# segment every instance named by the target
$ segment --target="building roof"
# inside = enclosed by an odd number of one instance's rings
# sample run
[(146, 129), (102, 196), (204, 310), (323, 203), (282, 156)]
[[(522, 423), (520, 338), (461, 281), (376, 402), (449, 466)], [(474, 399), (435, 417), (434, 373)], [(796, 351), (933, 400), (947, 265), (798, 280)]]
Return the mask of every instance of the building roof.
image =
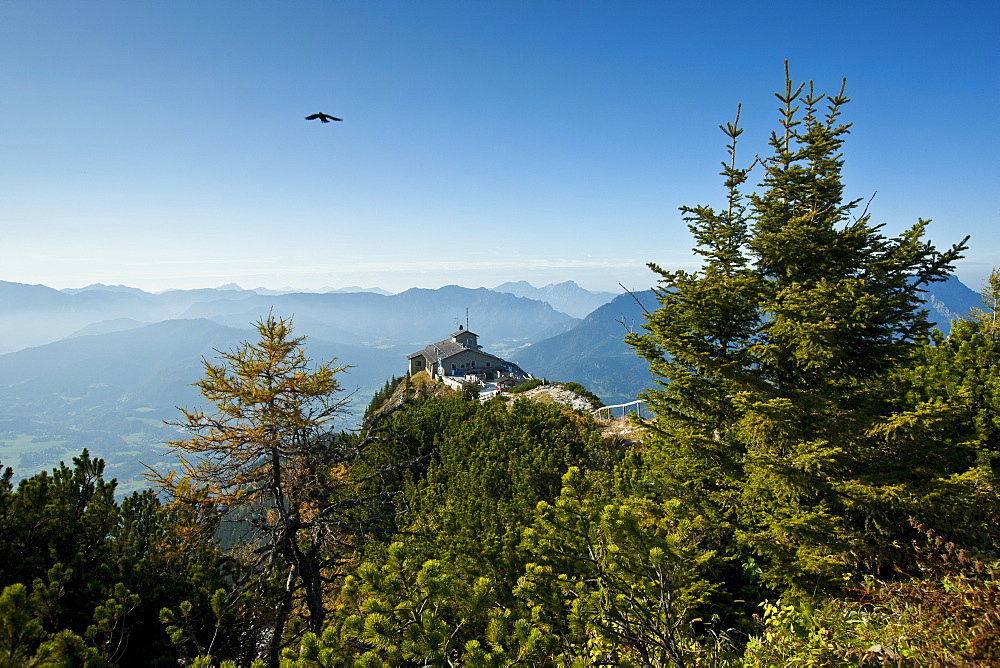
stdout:
[(470, 348), (457, 343), (450, 339), (446, 339), (427, 346), (421, 350), (407, 356), (409, 360), (421, 356), (431, 360), (436, 360), (439, 356), (442, 361), (453, 356), (463, 352), (472, 352), (490, 358), (502, 361), (503, 359), (489, 353), (484, 352), (480, 349)]

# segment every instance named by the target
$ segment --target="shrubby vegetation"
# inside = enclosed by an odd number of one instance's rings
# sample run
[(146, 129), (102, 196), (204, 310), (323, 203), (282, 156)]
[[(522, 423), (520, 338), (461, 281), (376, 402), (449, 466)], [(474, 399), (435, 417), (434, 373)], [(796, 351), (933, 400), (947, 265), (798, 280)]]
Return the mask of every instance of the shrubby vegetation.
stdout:
[(523, 393), (541, 386), (545, 385), (548, 381), (545, 379), (534, 378), (523, 382), (517, 385), (510, 390), (510, 394), (516, 394)]
[(258, 324), (260, 338), (207, 365), (200, 387), (217, 411), (183, 415), (188, 437), (173, 444), (189, 458), (180, 474), (158, 476), (159, 489), (116, 502), (101, 461), (88, 456), (12, 486), (8, 468), (0, 485), (0, 665), (382, 666), (393, 665), (685, 666), (690, 665), (994, 665), (1000, 663), (1000, 525), (997, 308), (1000, 271), (989, 279), (983, 309), (954, 324), (948, 338), (929, 333), (919, 305), (920, 287), (946, 276), (965, 243), (940, 252), (924, 240), (925, 221), (890, 239), (842, 195), (840, 146), (849, 126), (839, 123), (845, 95), (823, 96), (788, 82), (759, 193), (741, 194), (750, 172), (736, 166), (737, 123), (727, 125), (726, 206), (684, 209), (704, 265), (696, 272), (658, 272), (658, 307), (629, 341), (660, 381), (644, 395), (654, 413), (638, 443), (605, 437), (589, 415), (519, 397), (481, 403), (417, 377), (392, 380), (375, 396), (360, 434), (337, 433), (338, 366), (311, 364), (287, 322), (267, 317)]

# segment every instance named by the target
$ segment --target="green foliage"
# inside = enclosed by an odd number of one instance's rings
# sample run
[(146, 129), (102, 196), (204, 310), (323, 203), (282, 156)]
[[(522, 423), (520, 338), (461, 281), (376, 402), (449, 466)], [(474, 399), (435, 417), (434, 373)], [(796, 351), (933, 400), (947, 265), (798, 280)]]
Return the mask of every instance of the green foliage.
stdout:
[[(359, 568), (355, 575), (348, 578), (341, 593), (343, 620), (340, 626), (340, 643), (346, 647), (355, 647), (356, 659), (363, 664), (375, 661), (388, 665), (401, 665), (408, 662), (436, 665), (443, 665), (460, 655), (467, 634), (477, 627), (482, 631), (487, 613), (495, 596), (487, 580), (479, 580), (471, 587), (467, 587), (438, 561), (430, 559), (421, 566), (413, 562), (403, 544), (397, 543), (388, 549), (386, 561), (380, 566), (369, 563)], [(456, 633), (464, 625), (468, 627), (466, 633)]]
[(339, 623), (326, 629), (321, 636), (307, 634), (295, 650), (286, 651), (282, 666), (397, 665), (441, 665), (500, 666), (521, 663), (539, 665), (551, 643), (524, 618), (512, 620), (510, 611), (498, 605), (495, 586), (488, 578), (464, 579), (437, 559), (419, 563), (405, 543), (393, 543), (387, 551), (383, 562), (364, 564), (345, 581), (338, 610)]
[(399, 430), (410, 424), (411, 449), (404, 457), (431, 454), (422, 475), (418, 468), (403, 489), (411, 510), (403, 530), (415, 534), (409, 542), (418, 550), (422, 560), (439, 559), (471, 578), (488, 576), (507, 596), (523, 570), (524, 558), (518, 551), (521, 529), (531, 523), (539, 500), (552, 500), (559, 494), (561, 475), (599, 440), (590, 418), (559, 407), (530, 401), (516, 401), (509, 409), (500, 402), (477, 403), (454, 400), (428, 400), (399, 415)]
[(522, 393), (541, 386), (547, 384), (546, 379), (539, 379), (535, 378), (521, 383), (513, 387), (510, 391), (511, 394), (515, 394)]
[[(44, 472), (21, 481), (15, 491), (10, 488), (8, 475), (0, 485), (0, 533), (6, 537), (0, 544), (0, 585), (5, 586), (16, 583), (31, 583), (58, 563), (74, 575), (65, 585), (67, 595), (78, 601), (96, 602), (101, 596), (86, 575), (100, 570), (108, 558), (108, 535), (118, 520), (118, 507), (114, 499), (115, 481), (103, 480), (104, 461), (93, 459), (85, 449), (80, 457), (74, 457), (72, 469), (63, 463), (50, 473)], [(62, 610), (58, 616), (60, 624), (68, 625), (81, 630), (90, 617), (90, 609)]]
[(409, 379), (408, 374), (400, 377), (394, 377), (385, 383), (382, 388), (375, 392), (364, 413), (364, 417), (367, 418), (380, 411), (399, 386)]
[(139, 606), (141, 598), (129, 591), (122, 583), (116, 583), (110, 597), (102, 605), (98, 605), (94, 611), (94, 624), (87, 628), (86, 636), (92, 639), (101, 651), (101, 655), (110, 663), (115, 663), (125, 656), (129, 637), (129, 618)]
[(40, 628), (43, 635), (34, 637), (35, 645), (27, 648), (37, 665), (60, 665), (60, 656), (79, 665), (141, 665), (176, 664), (177, 656), (157, 618), (157, 609), (182, 592), (191, 597), (212, 581), (219, 587), (227, 573), (213, 550), (197, 552), (176, 549), (175, 519), (166, 513), (151, 492), (129, 496), (119, 505), (113, 498), (114, 482), (103, 481), (103, 462), (84, 453), (74, 460), (74, 469), (61, 465), (59, 469), (27, 478), (14, 490), (7, 485), (0, 489), (0, 518), (7, 530), (3, 548), (26, 557), (0, 563), (0, 578), (27, 594), (27, 605), (17, 608), (32, 620), (25, 628)]
[(1000, 286), (1000, 272), (993, 270), (983, 295), (986, 309), (977, 309), (966, 318), (953, 321), (950, 335), (945, 338), (937, 332), (917, 353), (911, 363), (899, 369), (894, 376), (893, 390), (901, 399), (898, 413), (871, 432), (882, 443), (882, 456), (895, 463), (897, 476), (922, 483), (908, 513), (948, 531), (953, 538), (970, 548), (996, 551), (1000, 544), (994, 528), (1000, 523), (1000, 417), (1000, 347), (995, 307), (997, 290)]
[(0, 666), (18, 666), (26, 664), (45, 635), (42, 625), (35, 616), (29, 602), (27, 588), (22, 584), (15, 584), (5, 588), (0, 595)]
[(689, 665), (708, 658), (721, 659), (720, 636), (695, 632), (707, 625), (696, 613), (714, 587), (702, 577), (714, 553), (701, 547), (699, 523), (685, 518), (672, 511), (675, 504), (657, 504), (644, 499), (613, 498), (602, 492), (576, 467), (565, 474), (561, 493), (554, 503), (539, 502), (536, 523), (524, 533), (525, 548), (537, 561), (529, 563), (515, 593), (528, 604), (532, 622), (546, 634), (558, 638), (556, 661), (559, 665), (607, 663), (618, 665)]
[(239, 615), (240, 609), (246, 607), (247, 596), (236, 597), (236, 604), (230, 592), (223, 588), (217, 588), (210, 597), (208, 606), (215, 623), (211, 635), (204, 633), (205, 622), (204, 613), (199, 614), (190, 600), (186, 599), (180, 601), (176, 608), (165, 607), (160, 610), (159, 618), (171, 640), (186, 660), (193, 656), (196, 660), (216, 655), (246, 657), (248, 649), (236, 650), (226, 643), (227, 632), (245, 629), (246, 625), (240, 624)]
[(941, 253), (923, 239), (927, 223), (921, 220), (896, 238), (887, 238), (865, 213), (853, 218), (857, 201), (843, 200), (841, 147), (850, 126), (839, 119), (847, 99), (842, 92), (828, 96), (816, 94), (811, 85), (795, 85), (785, 76), (778, 130), (771, 134), (771, 155), (758, 160), (763, 170), (762, 191), (746, 197), (741, 190), (750, 172), (735, 165), (739, 120), (722, 128), (729, 140), (729, 160), (723, 164), (727, 200), (723, 211), (704, 206), (683, 208), (704, 264), (698, 272), (669, 271), (650, 265), (662, 278), (656, 291), (659, 307), (648, 319), (645, 334), (628, 334), (627, 341), (648, 361), (660, 387), (642, 395), (658, 417), (647, 441), (660, 450), (663, 491), (732, 530), (726, 552), (758, 558), (765, 581), (778, 589), (835, 587), (846, 570), (882, 567), (926, 476), (913, 479), (912, 463), (928, 456), (936, 476), (963, 473), (969, 458), (927, 439), (914, 452), (912, 439), (892, 436), (901, 406), (888, 378), (926, 338), (927, 324), (920, 306), (921, 286), (946, 277), (965, 242)]
[(104, 668), (109, 665), (99, 654), (96, 649), (85, 644), (83, 639), (68, 630), (63, 630), (54, 634), (39, 647), (36, 666), (40, 668), (67, 668), (71, 667), (96, 668)]
[(922, 573), (896, 581), (869, 578), (854, 592), (858, 596), (815, 600), (781, 601), (764, 604), (764, 630), (747, 645), (745, 665), (863, 665), (964, 666), (997, 665), (1000, 657), (1000, 563), (984, 561), (943, 538), (918, 522), (913, 522), (927, 537), (925, 544), (914, 548)]
[(50, 473), (44, 472), (21, 481), (16, 490), (11, 489), (8, 475), (0, 486), (0, 531), (5, 537), (0, 543), (0, 585), (17, 588), (31, 598), (31, 610), (38, 624), (47, 634), (66, 628), (77, 634), (83, 633), (90, 621), (94, 608), (100, 604), (105, 588), (110, 587), (115, 575), (106, 573), (111, 554), (109, 536), (118, 520), (120, 510), (114, 499), (115, 482), (103, 480), (104, 461), (90, 457), (86, 450), (73, 461), (73, 469), (62, 463)]
[(394, 665), (416, 662), (432, 665), (508, 665), (512, 661), (538, 664), (553, 653), (554, 641), (533, 624), (513, 590), (531, 556), (522, 543), (521, 532), (535, 521), (539, 501), (555, 501), (566, 469), (601, 442), (591, 418), (557, 406), (517, 400), (510, 408), (496, 401), (482, 404), (455, 399), (421, 398), (389, 419), (391, 429), (407, 436), (385, 444), (385, 460), (425, 458), (396, 481), (411, 507), (395, 544), (383, 549), (369, 543), (367, 556), (347, 579), (338, 599), (338, 619), (320, 634), (305, 637), (290, 660), (330, 665), (357, 660), (361, 665)]
[(479, 396), (480, 386), (479, 382), (475, 380), (469, 380), (462, 383), (461, 386), (460, 394), (463, 399), (467, 401), (472, 401), (477, 400)]

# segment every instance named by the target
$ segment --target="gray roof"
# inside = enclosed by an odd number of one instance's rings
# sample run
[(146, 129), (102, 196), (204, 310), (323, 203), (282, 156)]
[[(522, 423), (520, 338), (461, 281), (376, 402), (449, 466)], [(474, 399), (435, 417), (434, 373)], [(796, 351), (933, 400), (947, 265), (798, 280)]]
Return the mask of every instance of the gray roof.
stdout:
[(419, 356), (422, 356), (430, 360), (435, 360), (439, 357), (444, 360), (462, 352), (471, 352), (501, 361), (505, 361), (494, 355), (476, 349), (463, 346), (450, 339), (447, 339), (427, 346), (423, 349), (407, 356), (409, 360)]

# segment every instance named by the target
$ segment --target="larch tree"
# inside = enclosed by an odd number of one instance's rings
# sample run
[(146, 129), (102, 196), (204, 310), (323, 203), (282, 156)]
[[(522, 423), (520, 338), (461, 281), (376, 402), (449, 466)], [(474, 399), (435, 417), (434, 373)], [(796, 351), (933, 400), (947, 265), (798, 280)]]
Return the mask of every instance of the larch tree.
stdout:
[(326, 363), (313, 366), (302, 346), (305, 337), (294, 337), (290, 321), (268, 315), (255, 325), (261, 339), (221, 354), (218, 363), (204, 361), (205, 377), (195, 384), (214, 407), (214, 413), (184, 410), (184, 420), (178, 424), (192, 435), (170, 444), (182, 463), (182, 473), (152, 476), (172, 497), (174, 503), (199, 505), (222, 520), (220, 535), (239, 566), (235, 594), (255, 601), (254, 622), (248, 625), (260, 636), (247, 644), (257, 648), (270, 665), (277, 665), (293, 621), (300, 617), (311, 631), (320, 631), (326, 615), (325, 598), (337, 575), (336, 569), (348, 553), (355, 536), (370, 525), (361, 518), (367, 500), (352, 495), (355, 485), (349, 473), (350, 464), (360, 455), (361, 440), (332, 432), (332, 421), (344, 412), (345, 403), (337, 375), (348, 367)]
[[(682, 207), (703, 265), (697, 272), (671, 271), (649, 265), (659, 276), (657, 310), (648, 316), (645, 333), (628, 334), (626, 340), (649, 364), (659, 386), (643, 394), (657, 416), (650, 440), (661, 455), (661, 493), (684, 501), (689, 512), (713, 518), (721, 527), (730, 527), (731, 548), (762, 563), (765, 581), (778, 588), (823, 586), (853, 567), (874, 563), (896, 518), (882, 511), (905, 495), (900, 479), (881, 475), (885, 464), (872, 431), (896, 410), (884, 383), (887, 373), (910, 357), (929, 332), (921, 300), (923, 286), (945, 278), (965, 247), (964, 241), (941, 253), (923, 238), (928, 221), (921, 220), (897, 237), (888, 238), (865, 210), (855, 217), (858, 200), (844, 200), (841, 149), (850, 125), (839, 120), (847, 99), (842, 85), (837, 95), (816, 94), (812, 84), (793, 85), (786, 66), (785, 89), (775, 95), (780, 100), (778, 129), (770, 137), (771, 154), (745, 169), (736, 164), (739, 119), (721, 127), (730, 142), (722, 173), (728, 198), (721, 211), (708, 206)], [(744, 196), (744, 185), (756, 167), (764, 170), (760, 192)]]

